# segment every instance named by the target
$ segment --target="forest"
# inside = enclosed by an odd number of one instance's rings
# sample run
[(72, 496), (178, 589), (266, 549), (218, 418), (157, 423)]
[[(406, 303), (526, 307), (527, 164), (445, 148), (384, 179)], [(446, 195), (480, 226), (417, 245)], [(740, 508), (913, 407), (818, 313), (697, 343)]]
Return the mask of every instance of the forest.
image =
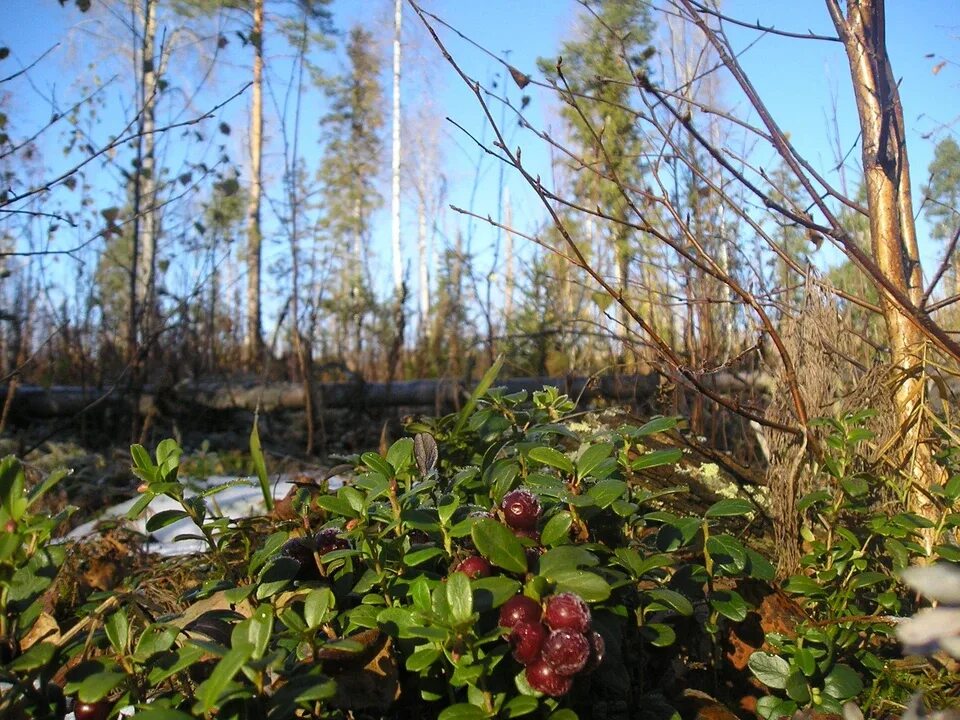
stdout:
[(960, 718), (960, 144), (960, 15), (950, 0), (757, 3), (749, 0), (69, 0), (1, 0), (0, 38), (0, 719), (214, 718), (651, 720)]

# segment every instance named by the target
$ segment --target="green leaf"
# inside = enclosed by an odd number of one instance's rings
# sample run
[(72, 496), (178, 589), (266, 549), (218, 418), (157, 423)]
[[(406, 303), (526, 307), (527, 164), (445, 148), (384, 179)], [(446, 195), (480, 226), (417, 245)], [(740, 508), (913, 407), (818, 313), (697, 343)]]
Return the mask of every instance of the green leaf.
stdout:
[(169, 654), (163, 656), (164, 662), (151, 662), (147, 678), (150, 685), (155, 687), (167, 679), (191, 666), (201, 658), (205, 653), (204, 649), (196, 645), (191, 644), (180, 648)]
[(746, 500), (741, 498), (726, 498), (715, 503), (705, 512), (704, 517), (708, 518), (731, 517), (742, 516), (750, 514), (754, 509), (753, 504)]
[(490, 519), (481, 519), (471, 527), (471, 537), (478, 551), (492, 563), (510, 572), (523, 573), (527, 571), (527, 561), (523, 546), (509, 529), (497, 521)]
[(259, 600), (273, 596), (288, 586), (296, 576), (300, 569), (300, 563), (292, 557), (278, 557), (266, 566), (260, 576), (255, 594), (255, 597)]
[(786, 681), (785, 686), (786, 694), (793, 700), (800, 704), (806, 704), (810, 699), (810, 692), (807, 680), (802, 671), (798, 670), (790, 674)]
[(170, 649), (176, 639), (178, 632), (177, 628), (165, 625), (155, 624), (147, 627), (138, 639), (133, 658), (139, 663), (145, 663), (154, 656)]
[(599, 443), (588, 447), (579, 457), (576, 464), (576, 469), (578, 478), (584, 478), (589, 476), (597, 466), (606, 459), (613, 453), (614, 447), (612, 443)]
[(261, 659), (266, 652), (272, 632), (273, 624), (273, 607), (266, 603), (258, 606), (250, 618), (242, 622), (239, 626), (248, 625), (246, 639), (253, 647), (251, 656), (255, 659)]
[(424, 563), (440, 555), (444, 554), (442, 548), (436, 547), (430, 547), (412, 552), (404, 555), (403, 560), (404, 564), (408, 567), (415, 567)]
[(503, 705), (500, 713), (507, 718), (514, 718), (529, 714), (536, 711), (539, 705), (539, 701), (536, 697), (525, 695), (517, 695)]
[(103, 671), (88, 676), (81, 681), (77, 689), (77, 697), (83, 702), (95, 702), (104, 698), (127, 678), (126, 674), (122, 672), (108, 671)]
[(598, 565), (599, 561), (596, 555), (578, 545), (562, 545), (547, 551), (541, 556), (539, 564), (539, 574), (552, 579), (555, 572), (585, 567), (592, 567)]
[(800, 647), (795, 650), (794, 657), (796, 663), (803, 673), (808, 677), (812, 677), (817, 670), (816, 661), (811, 651), (805, 647)]
[(569, 511), (561, 511), (551, 517), (544, 526), (541, 535), (541, 544), (546, 547), (552, 547), (568, 540), (569, 538), (569, 530), (572, 524), (572, 517)]
[(255, 414), (252, 428), (249, 440), (249, 446), (252, 463), (261, 489), (267, 511), (270, 512), (274, 509), (274, 502), (273, 493), (270, 485), (264, 456), (259, 435), (258, 426), (258, 415)]
[(465, 573), (459, 571), (450, 574), (447, 579), (446, 588), (447, 598), (452, 617), (457, 624), (461, 624), (469, 620), (473, 613), (473, 596), (469, 579)]
[(136, 708), (135, 717), (139, 720), (195, 720), (195, 716), (170, 708), (156, 708), (149, 707), (145, 708)]
[(783, 658), (763, 651), (755, 651), (749, 656), (748, 667), (758, 680), (768, 687), (778, 689), (784, 689), (790, 673), (789, 663)]
[(863, 683), (859, 675), (850, 667), (844, 664), (836, 664), (824, 680), (824, 692), (841, 702), (853, 698), (863, 690)]
[(104, 629), (108, 639), (115, 652), (119, 654), (125, 653), (126, 648), (129, 637), (129, 625), (125, 610), (121, 609), (110, 615), (104, 624)]
[(170, 509), (158, 512), (149, 518), (146, 523), (145, 527), (148, 532), (154, 532), (189, 516), (185, 510)]
[(529, 458), (536, 462), (556, 468), (568, 474), (574, 473), (574, 466), (570, 459), (554, 448), (546, 446), (539, 446), (529, 450)]
[(480, 720), (489, 716), (481, 707), (466, 703), (459, 703), (447, 707), (439, 713), (438, 720)]
[(853, 589), (857, 589), (874, 585), (884, 581), (889, 580), (888, 576), (882, 573), (874, 571), (866, 571), (854, 575), (849, 586)]
[(31, 646), (25, 653), (21, 655), (4, 667), (4, 671), (15, 672), (27, 672), (43, 668), (51, 662), (57, 650), (57, 645), (47, 642), (38, 642)]
[(473, 592), (473, 603), (475, 611), (480, 612), (488, 611), (501, 605), (520, 591), (521, 586), (518, 581), (502, 575), (476, 579), (470, 582)]
[(392, 465), (383, 458), (378, 453), (372, 452), (366, 452), (361, 455), (361, 462), (374, 471), (389, 479), (395, 477), (395, 471)]
[(730, 563), (734, 567), (728, 568), (734, 572), (740, 572), (745, 568), (747, 560), (746, 549), (740, 541), (726, 533), (709, 537), (706, 544), (707, 549), (717, 564), (724, 565)]
[(639, 470), (648, 469), (665, 465), (674, 464), (680, 461), (682, 457), (682, 450), (678, 448), (652, 451), (640, 456), (631, 463), (632, 470)]
[(588, 603), (605, 601), (610, 595), (612, 589), (605, 579), (594, 573), (582, 570), (571, 569), (555, 572), (551, 579), (555, 582), (557, 592), (572, 592), (577, 594)]
[(689, 616), (693, 615), (694, 609), (691, 601), (678, 592), (667, 588), (656, 588), (649, 590), (646, 594), (652, 601), (653, 609), (670, 609), (683, 616)]
[(725, 617), (736, 622), (741, 622), (746, 619), (750, 607), (740, 594), (732, 590), (719, 590), (714, 592), (710, 598), (710, 605), (718, 612)]
[(208, 713), (219, 706), (220, 697), (234, 677), (250, 658), (253, 651), (253, 645), (249, 643), (242, 643), (231, 648), (218, 663), (211, 673), (210, 677), (199, 686), (196, 692), (198, 702), (203, 713)]
[(805, 495), (797, 502), (797, 512), (800, 513), (804, 512), (807, 508), (817, 503), (830, 501), (832, 497), (830, 492), (826, 490), (819, 490)]
[(798, 709), (797, 704), (793, 701), (780, 698), (773, 696), (767, 696), (760, 698), (757, 702), (757, 715), (765, 720), (780, 720), (783, 718), (793, 718)]
[(412, 438), (406, 437), (398, 440), (391, 445), (387, 452), (386, 460), (396, 472), (400, 472), (406, 468), (410, 464), (413, 459), (414, 441)]
[(607, 478), (598, 482), (587, 491), (587, 495), (591, 497), (595, 500), (597, 506), (602, 509), (609, 507), (612, 503), (621, 498), (627, 490), (627, 484), (623, 481), (611, 478)]
[(65, 477), (72, 472), (64, 468), (60, 468), (53, 471), (46, 476), (41, 483), (40, 483), (30, 491), (27, 509), (29, 509), (32, 505), (43, 497), (49, 490), (60, 482)]
[(428, 668), (440, 659), (441, 654), (439, 649), (431, 645), (430, 646), (422, 647), (409, 656), (405, 664), (407, 670), (411, 672), (420, 672)]
[(576, 712), (568, 708), (563, 708), (555, 711), (549, 716), (549, 720), (579, 720)]
[(635, 431), (634, 435), (637, 437), (643, 437), (652, 435), (676, 428), (679, 423), (680, 418), (673, 416), (664, 416), (651, 419)]
[(676, 632), (671, 626), (664, 623), (646, 623), (640, 629), (641, 634), (649, 642), (656, 647), (667, 647), (673, 644), (676, 640)]
[(503, 365), (504, 359), (501, 354), (484, 375), (464, 406), (457, 415), (457, 421), (454, 428), (453, 434), (458, 435), (462, 432), (465, 425), (472, 414), (480, 398), (487, 392), (499, 373)]
[(819, 583), (809, 577), (801, 575), (794, 575), (784, 584), (783, 588), (786, 592), (806, 596), (816, 596), (824, 594), (824, 590)]

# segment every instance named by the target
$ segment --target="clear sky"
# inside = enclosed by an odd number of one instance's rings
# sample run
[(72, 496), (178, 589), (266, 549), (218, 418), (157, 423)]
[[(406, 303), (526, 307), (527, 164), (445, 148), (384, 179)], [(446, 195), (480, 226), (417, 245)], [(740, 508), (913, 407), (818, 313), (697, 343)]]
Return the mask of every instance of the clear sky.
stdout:
[[(820, 169), (827, 171), (835, 164), (835, 135), (843, 149), (857, 142), (857, 126), (846, 59), (839, 44), (767, 36), (758, 39), (755, 31), (730, 27), (729, 32), (747, 72), (796, 146)], [(914, 187), (923, 185), (935, 142), (947, 133), (956, 133), (960, 111), (960, 0), (888, 0), (888, 43), (905, 108)], [(97, 56), (105, 69), (110, 63), (110, 49), (84, 47), (93, 41), (81, 31), (90, 20), (71, 7), (61, 9), (55, 0), (0, 0), (0, 46), (10, 47), (11, 56), (0, 65), (0, 77), (33, 60), (58, 41), (62, 44), (29, 74), (34, 87), (56, 93), (63, 103), (77, 97), (78, 61)], [(554, 57), (562, 40), (574, 32), (579, 4), (573, 0), (425, 0), (421, 3), (495, 54), (506, 54), (512, 64), (526, 72), (535, 72), (537, 57)], [(424, 35), (418, 19), (407, 6), (405, 16), (408, 60), (417, 64), (409, 81), (427, 94), (438, 117), (449, 116), (481, 138), (490, 138), (475, 100)], [(497, 217), (499, 169), (490, 158), (483, 158), (463, 132), (445, 122), (441, 143), (451, 202)], [(726, 0), (722, 6), (728, 15), (796, 32), (834, 33), (823, 3), (818, 0)], [(344, 30), (355, 22), (383, 27), (391, 21), (391, 3), (386, 0), (336, 0), (333, 5), (335, 25)], [(496, 62), (445, 32), (442, 36), (470, 75), (488, 83), (502, 70)], [(522, 230), (533, 230), (544, 216), (534, 197), (508, 171), (505, 181), (512, 189), (515, 224)], [(556, 127), (554, 100), (534, 90), (528, 116), (535, 125)], [(384, 210), (376, 224), (374, 245), (384, 277), (389, 275), (389, 217)], [(37, 96), (25, 101), (20, 97), (13, 107), (21, 113), (17, 127), (24, 129), (50, 112)], [(544, 147), (515, 132), (510, 137), (523, 147), (524, 160), (547, 173), (548, 163)], [(404, 227), (412, 278), (416, 277), (413, 249), (416, 226), (415, 214), (405, 207)], [(497, 239), (487, 228), (473, 226), (473, 250), (483, 255)], [(222, 70), (220, 95), (245, 79), (243, 70)], [(239, 128), (244, 125), (246, 100), (226, 109), (223, 115)], [(317, 60), (333, 71), (343, 62), (328, 53)], [(243, 162), (242, 135), (234, 133), (234, 159)], [(499, 79), (515, 103), (520, 99), (517, 87)], [(315, 117), (324, 111), (315, 96), (307, 112)], [(927, 273), (932, 273), (933, 249), (926, 248)], [(405, 95), (407, 108), (419, 102), (417, 94)], [(444, 225), (448, 233), (462, 220), (448, 219)], [(725, 81), (732, 101), (736, 101), (730, 81)], [(53, 147), (49, 148), (51, 164), (57, 163)], [(390, 187), (381, 185), (388, 200)], [(389, 147), (383, 166), (389, 167)]]

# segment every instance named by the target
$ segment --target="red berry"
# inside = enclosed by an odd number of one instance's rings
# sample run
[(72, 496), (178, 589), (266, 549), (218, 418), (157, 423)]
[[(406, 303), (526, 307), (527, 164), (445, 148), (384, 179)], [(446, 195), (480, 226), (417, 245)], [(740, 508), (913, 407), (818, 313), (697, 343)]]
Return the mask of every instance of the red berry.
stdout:
[(553, 631), (544, 642), (541, 651), (541, 658), (558, 673), (565, 676), (572, 676), (584, 668), (590, 656), (590, 645), (587, 639), (583, 634), (569, 630), (563, 629)]
[(565, 695), (571, 689), (573, 681), (572, 677), (561, 675), (542, 659), (540, 659), (526, 667), (525, 674), (528, 684), (535, 690), (554, 697)]
[(506, 524), (515, 529), (528, 530), (535, 529), (540, 517), (541, 511), (540, 503), (537, 497), (529, 491), (524, 489), (517, 489), (506, 494), (501, 503), (501, 508)]
[(595, 631), (590, 631), (586, 636), (590, 646), (590, 656), (584, 669), (585, 672), (592, 672), (602, 663), (605, 655), (605, 642), (602, 636)]
[(302, 581), (311, 580), (316, 580), (321, 578), (321, 574), (314, 557), (313, 550), (309, 541), (303, 538), (292, 538), (283, 545), (280, 550), (280, 555), (295, 559), (299, 563), (300, 567), (295, 578)]
[(508, 638), (514, 658), (523, 665), (528, 665), (540, 658), (541, 648), (548, 634), (547, 629), (539, 622), (527, 622), (521, 621), (514, 626)]
[(492, 565), (488, 560), (480, 556), (469, 556), (463, 560), (455, 567), (455, 571), (462, 572), (472, 579), (491, 576), (492, 570)]
[(113, 706), (112, 702), (105, 700), (93, 702), (81, 702), (77, 701), (74, 705), (74, 715), (77, 720), (106, 720)]
[(349, 541), (339, 535), (341, 531), (337, 528), (327, 528), (318, 532), (314, 539), (315, 544), (318, 554), (322, 556), (327, 553), (336, 550), (350, 549)]
[(590, 629), (591, 617), (589, 608), (579, 596), (573, 593), (566, 592), (547, 597), (544, 618), (546, 624), (553, 630), (567, 629), (584, 634)]
[(538, 623), (542, 615), (542, 609), (539, 603), (529, 597), (519, 594), (507, 600), (500, 608), (499, 624), (504, 627), (513, 628), (518, 622), (529, 622)]

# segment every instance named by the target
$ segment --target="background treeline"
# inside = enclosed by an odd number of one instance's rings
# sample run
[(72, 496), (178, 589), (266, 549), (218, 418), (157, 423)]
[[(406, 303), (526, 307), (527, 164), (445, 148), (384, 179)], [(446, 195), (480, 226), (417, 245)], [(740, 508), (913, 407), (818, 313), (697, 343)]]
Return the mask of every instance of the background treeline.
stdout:
[[(479, 92), (491, 120), (477, 137), (450, 127), (431, 87), (441, 59), (426, 24), (453, 42), (458, 36), (413, 4), (383, 2), (363, 26), (339, 27), (327, 2), (315, 0), (61, 0), (62, 12), (85, 18), (77, 36), (49, 40), (70, 44), (77, 70), (66, 94), (37, 110), (36, 67), (16, 67), (7, 52), (0, 62), (0, 263), (0, 337), (4, 382), (131, 388), (195, 378), (250, 376), (309, 383), (358, 377), (370, 382), (419, 377), (476, 377), (501, 354), (509, 375), (554, 375), (654, 369), (694, 386), (714, 372), (767, 372), (792, 384), (783, 337), (810, 343), (803, 321), (833, 333), (819, 344), (859, 374), (891, 359), (889, 302), (856, 253), (875, 254), (868, 183), (858, 155), (840, 147), (819, 208), (794, 160), (756, 146), (778, 144), (759, 114), (737, 117), (736, 85), (722, 75), (725, 58), (697, 6), (677, 1), (674, 12), (656, 14), (641, 0), (584, 1), (572, 35), (536, 68), (514, 68), (493, 53), (486, 59), (498, 72)], [(913, 205), (927, 219), (939, 268), (928, 272), (918, 313), (951, 337), (960, 282), (956, 246), (960, 192), (960, 149), (948, 128), (940, 135), (924, 196)], [(523, 167), (497, 145), (500, 131), (506, 141), (540, 142), (549, 150), (551, 174), (526, 188), (545, 202), (538, 228), (515, 222), (507, 173)], [(496, 186), (496, 216), (480, 205), (453, 211), (445, 157), (452, 132), (476, 157), (475, 185)], [(525, 117), (532, 99), (555, 110), (548, 130)], [(391, 225), (391, 259), (373, 245)], [(825, 239), (845, 253), (827, 258), (818, 251)]]

